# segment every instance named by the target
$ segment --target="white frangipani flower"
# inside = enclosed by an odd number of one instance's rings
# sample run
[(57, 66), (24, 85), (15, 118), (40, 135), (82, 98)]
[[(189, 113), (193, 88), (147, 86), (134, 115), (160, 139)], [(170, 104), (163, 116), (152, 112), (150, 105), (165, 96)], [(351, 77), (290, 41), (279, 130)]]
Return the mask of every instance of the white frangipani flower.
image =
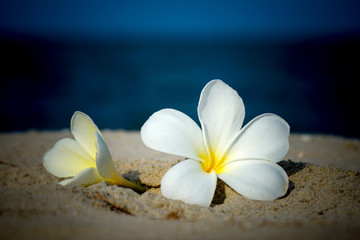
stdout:
[(105, 180), (110, 184), (114, 184), (132, 188), (139, 191), (144, 191), (146, 188), (126, 180), (117, 172), (109, 150), (98, 127), (95, 124), (89, 116), (77, 110), (72, 117), (71, 122), (71, 132), (75, 139), (65, 138), (60, 140), (50, 149), (46, 152), (43, 158), (43, 164), (48, 171), (54, 175), (61, 178), (69, 178), (58, 183), (62, 185), (73, 184), (77, 185), (88, 186), (99, 182)]
[(154, 113), (145, 123), (141, 130), (141, 137), (145, 145), (155, 150), (188, 158), (170, 168), (161, 180), (161, 192), (165, 197), (203, 206), (209, 206), (213, 198), (218, 177), (240, 194), (248, 198), (258, 200), (273, 200), (282, 196), (288, 191), (288, 177), (285, 171), (276, 163), (284, 158), (289, 148), (289, 125), (279, 116), (272, 114), (265, 114), (258, 116), (241, 129), (245, 114), (245, 108), (242, 100), (236, 91), (220, 80), (212, 80), (203, 89), (200, 98), (198, 108), (198, 114), (202, 129), (190, 118), (181, 112), (171, 109), (164, 109)]

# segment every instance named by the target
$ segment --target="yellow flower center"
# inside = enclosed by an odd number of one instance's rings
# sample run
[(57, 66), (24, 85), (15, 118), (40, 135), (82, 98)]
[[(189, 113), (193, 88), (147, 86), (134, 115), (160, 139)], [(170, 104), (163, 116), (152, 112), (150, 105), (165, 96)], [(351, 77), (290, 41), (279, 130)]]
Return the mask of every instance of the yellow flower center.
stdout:
[(207, 153), (200, 153), (199, 157), (205, 161), (202, 163), (203, 170), (208, 173), (210, 173), (213, 169), (218, 174), (222, 173), (224, 165), (223, 166), (224, 161), (225, 163), (226, 155), (220, 155), (210, 149), (209, 150), (209, 154)]

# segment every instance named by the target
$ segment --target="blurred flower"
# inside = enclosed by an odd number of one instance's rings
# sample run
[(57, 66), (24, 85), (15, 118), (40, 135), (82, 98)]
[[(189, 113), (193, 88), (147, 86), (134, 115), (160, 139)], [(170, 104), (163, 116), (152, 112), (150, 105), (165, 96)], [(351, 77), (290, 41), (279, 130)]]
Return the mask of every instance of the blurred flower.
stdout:
[(146, 121), (141, 130), (141, 136), (144, 144), (155, 150), (188, 158), (173, 166), (164, 176), (161, 182), (161, 191), (164, 196), (171, 199), (180, 200), (190, 204), (196, 204), (209, 207), (214, 194), (218, 177), (226, 183), (237, 192), (248, 198), (259, 200), (273, 200), (284, 195), (287, 191), (288, 185), (288, 178), (286, 173), (276, 162), (281, 161), (289, 149), (289, 125), (279, 116), (272, 114), (265, 114), (258, 116), (241, 129), (245, 114), (245, 108), (242, 100), (236, 91), (220, 80), (213, 80), (204, 87), (201, 94), (198, 107), (198, 114), (202, 129), (190, 118), (181, 112), (171, 109), (164, 109), (155, 113)]
[(43, 164), (48, 171), (54, 175), (61, 178), (69, 178), (58, 183), (62, 185), (73, 184), (87, 186), (106, 180), (110, 184), (114, 184), (132, 188), (139, 191), (144, 191), (146, 188), (126, 180), (117, 172), (109, 150), (98, 128), (89, 116), (77, 110), (72, 117), (71, 122), (71, 132), (75, 139), (65, 138), (60, 140), (50, 149), (46, 152), (43, 158)]

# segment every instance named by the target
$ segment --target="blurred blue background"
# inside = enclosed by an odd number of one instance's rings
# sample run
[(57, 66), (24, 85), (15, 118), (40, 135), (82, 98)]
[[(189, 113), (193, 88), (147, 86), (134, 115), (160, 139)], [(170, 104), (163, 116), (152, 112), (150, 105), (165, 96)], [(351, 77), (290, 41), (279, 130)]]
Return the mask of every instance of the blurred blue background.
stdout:
[(305, 1), (148, 1), (56, 1), (0, 1), (0, 54), (1, 58), (0, 77), (0, 131), (19, 131), (31, 129), (43, 130), (68, 128), (73, 111), (80, 110), (90, 115), (100, 128), (138, 130), (152, 113), (166, 107), (177, 109), (197, 120), (196, 110), (200, 92), (207, 82), (215, 78), (220, 78), (236, 90), (243, 99), (246, 107), (246, 122), (259, 114), (270, 112), (280, 115), (290, 124), (292, 132), (301, 132), (333, 134), (360, 138), (357, 83), (360, 78), (360, 1)]

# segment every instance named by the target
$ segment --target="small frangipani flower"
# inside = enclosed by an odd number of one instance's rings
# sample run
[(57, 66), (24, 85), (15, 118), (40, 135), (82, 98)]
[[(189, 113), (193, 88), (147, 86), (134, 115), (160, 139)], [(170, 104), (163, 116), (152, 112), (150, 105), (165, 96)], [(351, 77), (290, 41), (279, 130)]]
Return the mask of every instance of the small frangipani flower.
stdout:
[(120, 185), (131, 188), (138, 191), (144, 191), (145, 188), (137, 184), (131, 182), (125, 179), (117, 172), (109, 150), (98, 127), (95, 124), (89, 116), (81, 112), (78, 111), (73, 114), (71, 121), (71, 132), (75, 139), (65, 138), (60, 140), (50, 149), (46, 152), (43, 158), (43, 164), (48, 171), (59, 178), (69, 178), (58, 183), (64, 185), (72, 184), (84, 186), (92, 185), (104, 180), (110, 184)]
[(274, 114), (263, 114), (255, 118), (241, 129), (246, 111), (242, 100), (236, 91), (220, 80), (211, 80), (202, 91), (198, 106), (198, 114), (202, 130), (190, 117), (174, 109), (163, 109), (155, 113), (146, 121), (141, 130), (141, 137), (145, 145), (155, 150), (184, 157), (187, 159), (170, 168), (163, 177), (161, 181), (161, 194), (169, 199), (180, 200), (186, 203), (204, 206), (209, 206), (213, 198), (217, 183), (217, 176), (238, 193), (248, 198), (258, 200), (274, 200), (284, 195), (288, 188), (288, 177), (285, 171), (277, 164), (287, 153), (289, 146), (288, 138), (290, 129), (286, 121)]

